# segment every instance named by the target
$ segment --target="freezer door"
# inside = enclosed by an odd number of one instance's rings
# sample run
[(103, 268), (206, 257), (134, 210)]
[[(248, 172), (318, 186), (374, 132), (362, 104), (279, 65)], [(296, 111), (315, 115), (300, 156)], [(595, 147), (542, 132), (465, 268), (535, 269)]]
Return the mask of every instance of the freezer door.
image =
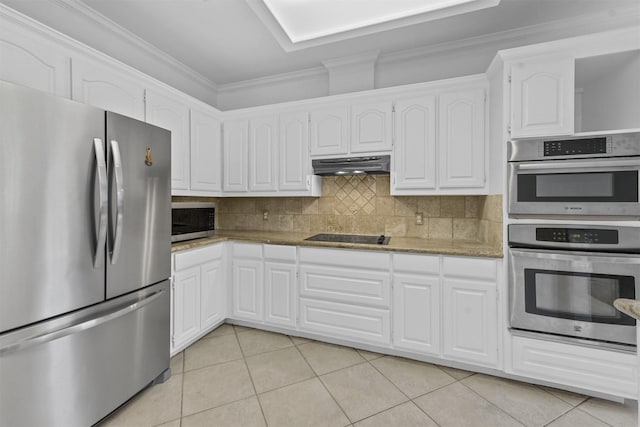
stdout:
[[(99, 152), (104, 145), (105, 112), (97, 109), (30, 89), (0, 81), (0, 332), (5, 331), (93, 304), (104, 299), (105, 293), (104, 260), (104, 243), (97, 251), (100, 210), (100, 188), (106, 189), (104, 169), (104, 152)], [(106, 206), (107, 195), (104, 191), (102, 197)]]
[(110, 214), (107, 252), (107, 298), (112, 298), (167, 279), (170, 275), (171, 227), (171, 145), (169, 131), (121, 115), (107, 112), (107, 136), (110, 195)]
[(109, 301), (78, 312), (9, 333), (0, 336), (0, 426), (30, 427), (45, 426), (90, 426), (111, 412), (163, 373), (169, 368), (169, 282), (165, 281), (142, 291)]

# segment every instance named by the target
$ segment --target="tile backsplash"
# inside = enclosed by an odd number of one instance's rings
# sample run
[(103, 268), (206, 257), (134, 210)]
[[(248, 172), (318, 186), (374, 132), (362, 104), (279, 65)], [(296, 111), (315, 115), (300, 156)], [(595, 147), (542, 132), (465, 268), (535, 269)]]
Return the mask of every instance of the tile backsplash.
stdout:
[[(382, 234), (391, 236), (487, 242), (491, 244), (502, 245), (502, 195), (482, 196), (390, 196), (389, 176), (379, 175), (323, 177), (321, 198), (295, 197), (266, 197), (226, 198), (217, 199), (216, 228), (222, 230), (248, 230), (314, 233), (326, 232), (335, 233)], [(422, 224), (416, 224), (416, 215), (422, 215)]]

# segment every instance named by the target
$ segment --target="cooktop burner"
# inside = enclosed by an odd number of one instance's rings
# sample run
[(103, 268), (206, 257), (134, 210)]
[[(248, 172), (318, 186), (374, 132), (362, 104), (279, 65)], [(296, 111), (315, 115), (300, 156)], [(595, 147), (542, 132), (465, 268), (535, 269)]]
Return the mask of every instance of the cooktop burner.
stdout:
[(334, 234), (322, 233), (310, 237), (304, 240), (315, 241), (347, 243), (362, 244), (373, 244), (386, 245), (390, 242), (390, 237), (386, 237), (383, 235), (376, 236), (368, 235), (335, 234)]

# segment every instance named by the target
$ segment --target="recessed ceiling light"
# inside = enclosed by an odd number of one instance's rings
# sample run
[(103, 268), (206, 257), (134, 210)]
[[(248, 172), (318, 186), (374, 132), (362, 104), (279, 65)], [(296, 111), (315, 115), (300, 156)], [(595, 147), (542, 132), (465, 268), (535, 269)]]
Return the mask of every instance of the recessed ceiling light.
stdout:
[[(459, 13), (463, 13), (481, 8), (495, 6), (500, 0), (262, 0), (273, 16), (277, 21), (292, 43), (298, 43), (369, 27), (381, 24), (396, 22), (391, 28), (427, 21)], [(419, 17), (416, 23), (415, 19), (408, 23), (399, 22), (410, 17)], [(378, 30), (389, 29), (389, 26)]]

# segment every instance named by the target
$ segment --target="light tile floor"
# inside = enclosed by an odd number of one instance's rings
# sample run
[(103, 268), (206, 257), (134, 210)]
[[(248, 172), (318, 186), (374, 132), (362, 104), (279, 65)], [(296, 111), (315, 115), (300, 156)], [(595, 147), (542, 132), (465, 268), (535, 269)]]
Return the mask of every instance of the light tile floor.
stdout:
[(173, 375), (167, 382), (147, 389), (104, 421), (99, 427), (128, 426), (154, 426), (177, 427), (214, 426), (246, 427), (257, 426), (353, 426), (357, 427), (392, 426), (541, 426), (562, 427), (637, 426), (637, 405), (635, 401), (619, 404), (550, 388), (394, 357), (248, 328), (224, 324), (170, 360)]

